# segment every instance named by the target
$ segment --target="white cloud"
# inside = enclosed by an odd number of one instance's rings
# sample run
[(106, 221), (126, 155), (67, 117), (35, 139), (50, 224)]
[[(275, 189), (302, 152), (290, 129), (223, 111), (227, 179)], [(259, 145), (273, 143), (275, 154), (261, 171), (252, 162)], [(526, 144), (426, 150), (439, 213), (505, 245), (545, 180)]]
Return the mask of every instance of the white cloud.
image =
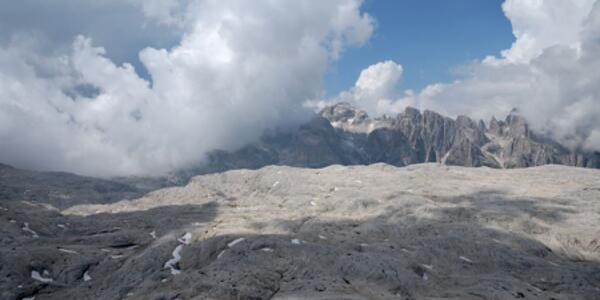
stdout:
[(502, 6), (505, 14), (512, 24), (513, 28), (513, 33), (516, 39), (511, 48), (503, 51), (501, 56), (507, 61), (513, 63), (526, 63), (538, 56), (548, 47), (560, 45), (577, 48), (581, 45), (579, 35), (581, 28), (582, 22), (588, 15), (593, 5), (596, 0), (571, 0), (565, 1), (543, 0), (506, 0)]
[(403, 70), (402, 66), (392, 61), (385, 61), (370, 66), (362, 71), (355, 85), (355, 87), (359, 93), (370, 94), (384, 97), (391, 96), (394, 92), (394, 90), (401, 78)]
[(149, 2), (140, 7), (147, 17), (182, 30), (181, 40), (171, 49), (144, 48), (139, 54), (140, 60), (147, 69), (151, 82), (141, 77), (130, 64), (116, 65), (104, 48), (96, 46), (90, 38), (78, 35), (69, 51), (48, 54), (36, 47), (37, 38), (26, 35), (0, 48), (0, 126), (0, 160), (25, 167), (72, 171), (85, 174), (102, 175), (155, 174), (199, 162), (207, 152), (217, 148), (233, 149), (257, 138), (265, 130), (297, 123), (306, 116), (301, 103), (320, 94), (323, 75), (328, 65), (338, 57), (345, 47), (362, 45), (370, 37), (374, 23), (368, 15), (360, 13), (360, 0), (310, 1), (223, 1), (199, 0), (195, 1), (160, 3)]
[(371, 114), (377, 114), (387, 111), (387, 106), (383, 108), (379, 107), (394, 100), (397, 95), (397, 87), (402, 77), (403, 67), (393, 61), (384, 61), (372, 65), (361, 71), (360, 75), (353, 88), (349, 89), (330, 99), (318, 101), (310, 101), (306, 103), (307, 106), (318, 110), (329, 104), (340, 102), (347, 102), (352, 104), (365, 110)]

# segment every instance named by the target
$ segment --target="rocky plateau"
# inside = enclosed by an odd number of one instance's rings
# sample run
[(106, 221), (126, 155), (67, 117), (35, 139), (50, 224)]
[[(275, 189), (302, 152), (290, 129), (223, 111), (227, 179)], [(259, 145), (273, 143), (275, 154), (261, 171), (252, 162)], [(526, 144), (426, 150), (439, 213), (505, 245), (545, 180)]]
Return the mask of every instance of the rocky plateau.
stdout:
[[(194, 177), (187, 185), (156, 190), (142, 196), (126, 197), (130, 192), (126, 188), (121, 201), (110, 188), (96, 189), (86, 197), (87, 186), (78, 184), (57, 190), (50, 186), (46, 193), (59, 196), (52, 198), (13, 195), (0, 201), (0, 299), (420, 299), (598, 299), (600, 290), (600, 170), (553, 165), (520, 169), (469, 168), (431, 163), (399, 167), (380, 163), (367, 166), (334, 166), (318, 169), (271, 166), (255, 170), (237, 170)], [(22, 171), (8, 168), (5, 173)]]

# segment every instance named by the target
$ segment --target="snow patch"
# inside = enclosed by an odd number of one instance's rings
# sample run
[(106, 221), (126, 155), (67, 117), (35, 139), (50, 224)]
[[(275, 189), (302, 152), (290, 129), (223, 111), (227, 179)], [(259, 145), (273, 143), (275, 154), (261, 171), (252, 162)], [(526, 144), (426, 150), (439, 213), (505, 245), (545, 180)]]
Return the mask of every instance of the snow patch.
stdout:
[(182, 244), (176, 246), (172, 253), (172, 258), (167, 261), (164, 265), (164, 269), (170, 269), (172, 275), (176, 275), (181, 273), (181, 271), (178, 267), (178, 264), (181, 259), (181, 252), (184, 245), (189, 245), (192, 239), (192, 235), (190, 232), (186, 232), (183, 236), (176, 240)]
[(76, 251), (73, 250), (62, 248), (57, 249), (61, 252), (72, 254), (80, 254)]
[(183, 245), (181, 244), (176, 247), (172, 253), (173, 258), (172, 258), (165, 263), (164, 266), (165, 269), (170, 269), (172, 275), (176, 275), (181, 273), (181, 270), (177, 268), (179, 267), (177, 265), (181, 259), (181, 253), (180, 255)]
[(470, 259), (464, 256), (459, 256), (459, 259), (469, 263), (473, 263), (474, 262)]
[(228, 247), (231, 248), (237, 244), (245, 240), (245, 238), (239, 238), (232, 241), (233, 242), (228, 243)]
[(90, 276), (88, 271), (86, 271), (83, 275), (83, 279), (86, 283), (87, 282), (92, 280), (91, 276)]
[(298, 239), (293, 239), (292, 238), (291, 243), (297, 245), (301, 244), (301, 241)]
[(280, 183), (281, 182), (277, 181), (272, 185), (273, 188), (278, 186)]
[(448, 158), (451, 154), (452, 153), (452, 149), (450, 149), (442, 158), (440, 162), (440, 163), (445, 165)]
[(29, 223), (27, 222), (25, 222), (22, 228), (22, 230), (32, 234), (32, 237), (35, 238), (39, 238), (39, 235), (29, 227)]
[(155, 239), (157, 238), (155, 229), (154, 231), (153, 231), (149, 233), (152, 238)]
[[(49, 283), (53, 282), (53, 279), (51, 278), (47, 278), (42, 276), (38, 271), (32, 270), (31, 273), (31, 278), (37, 281), (39, 281), (45, 283)], [(45, 270), (44, 270), (43, 274), (47, 274), (49, 273)]]
[(191, 243), (192, 235), (191, 233), (187, 232), (182, 237), (178, 239), (179, 242), (183, 244), (188, 245)]

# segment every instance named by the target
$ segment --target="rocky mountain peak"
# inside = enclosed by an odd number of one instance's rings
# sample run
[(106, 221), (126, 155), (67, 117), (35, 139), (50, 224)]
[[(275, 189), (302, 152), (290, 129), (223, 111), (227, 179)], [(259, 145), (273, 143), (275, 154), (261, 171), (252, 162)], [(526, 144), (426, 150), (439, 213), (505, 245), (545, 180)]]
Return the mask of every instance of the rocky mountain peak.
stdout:
[(358, 124), (370, 118), (367, 113), (363, 110), (358, 109), (346, 102), (341, 102), (333, 105), (328, 106), (321, 110), (320, 115), (332, 123), (343, 123)]
[(386, 117), (387, 118), (370, 118), (366, 112), (366, 111), (359, 109), (346, 102), (341, 102), (322, 109), (319, 115), (330, 122), (331, 126), (338, 128), (344, 131), (356, 133), (368, 133), (377, 128), (385, 127), (390, 125), (392, 121)]
[(439, 119), (446, 118), (446, 117), (434, 111), (430, 110), (424, 110), (423, 114), (424, 118), (429, 119)]
[(421, 119), (422, 115), (420, 111), (420, 110), (417, 109), (409, 106), (407, 106), (404, 111), (404, 112), (398, 115), (398, 118), (403, 119), (407, 119), (417, 121)]
[(502, 126), (501, 122), (496, 119), (495, 116), (493, 116), (489, 123), (489, 126), (487, 130), (490, 133), (496, 135), (500, 135)]
[(477, 125), (470, 117), (463, 115), (459, 115), (456, 119), (457, 125), (463, 127), (477, 127)]
[(522, 136), (529, 137), (529, 126), (527, 121), (519, 112), (515, 107), (506, 118), (505, 122), (506, 126), (504, 134), (514, 137)]
[(488, 130), (487, 129), (485, 122), (483, 120), (479, 120), (479, 121), (478, 125), (480, 130), (484, 131)]

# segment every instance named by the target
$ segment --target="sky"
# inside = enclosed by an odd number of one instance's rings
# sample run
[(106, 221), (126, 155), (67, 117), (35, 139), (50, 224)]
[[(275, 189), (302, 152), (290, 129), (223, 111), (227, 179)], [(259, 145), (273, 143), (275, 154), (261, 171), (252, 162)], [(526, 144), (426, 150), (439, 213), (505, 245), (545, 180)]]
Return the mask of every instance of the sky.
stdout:
[[(509, 20), (504, 15), (501, 8), (502, 0), (457, 0), (447, 1), (425, 0), (366, 0), (362, 6), (362, 11), (374, 17), (376, 29), (367, 43), (361, 47), (347, 49), (339, 61), (328, 69), (325, 79), (325, 89), (327, 94), (335, 94), (352, 85), (363, 67), (388, 59), (401, 62), (407, 71), (402, 84), (402, 88), (418, 90), (433, 82), (445, 82), (454, 79), (453, 68), (473, 60), (480, 59), (490, 54), (497, 53), (514, 41)], [(64, 44), (70, 42), (73, 36), (83, 33), (108, 50), (106, 55), (118, 64), (131, 63), (142, 77), (151, 80), (138, 56), (139, 51), (149, 46), (167, 48), (178, 44), (178, 34), (167, 26), (145, 21), (143, 12), (133, 6), (121, 6), (117, 2), (106, 5), (88, 5), (75, 1), (60, 1), (66, 5), (56, 5), (51, 2), (25, 0), (0, 11), (0, 42), (6, 42), (16, 31), (45, 29), (43, 38)], [(42, 12), (31, 18), (21, 17), (37, 10)], [(93, 22), (85, 22), (89, 15), (94, 15)], [(135, 26), (122, 26), (125, 22)], [(70, 24), (81, 24), (84, 26), (70, 26)]]
[(0, 2), (0, 162), (27, 169), (68, 171), (93, 176), (156, 175), (201, 163), (213, 149), (234, 150), (260, 138), (265, 131), (284, 130), (305, 122), (321, 107), (343, 100), (376, 115), (401, 113), (407, 106), (433, 110), (449, 116), (467, 115), (480, 120), (504, 116), (515, 107), (528, 119), (532, 128), (573, 149), (600, 151), (600, 42), (600, 0), (459, 0), (445, 1), (327, 0), (286, 1), (204, 0), (25, 0)]
[(337, 93), (352, 85), (365, 66), (389, 59), (402, 63), (406, 73), (400, 88), (418, 90), (433, 82), (448, 82), (454, 79), (453, 69), (470, 61), (484, 58), (488, 55), (498, 53), (514, 41), (510, 23), (503, 13), (501, 6), (503, 1), (499, 0), (457, 0), (447, 1), (425, 0), (404, 0), (400, 1), (380, 0), (368, 0), (363, 4), (364, 10), (376, 19), (376, 29), (368, 43), (364, 47), (348, 49), (346, 53), (327, 75), (326, 81), (328, 93)]

